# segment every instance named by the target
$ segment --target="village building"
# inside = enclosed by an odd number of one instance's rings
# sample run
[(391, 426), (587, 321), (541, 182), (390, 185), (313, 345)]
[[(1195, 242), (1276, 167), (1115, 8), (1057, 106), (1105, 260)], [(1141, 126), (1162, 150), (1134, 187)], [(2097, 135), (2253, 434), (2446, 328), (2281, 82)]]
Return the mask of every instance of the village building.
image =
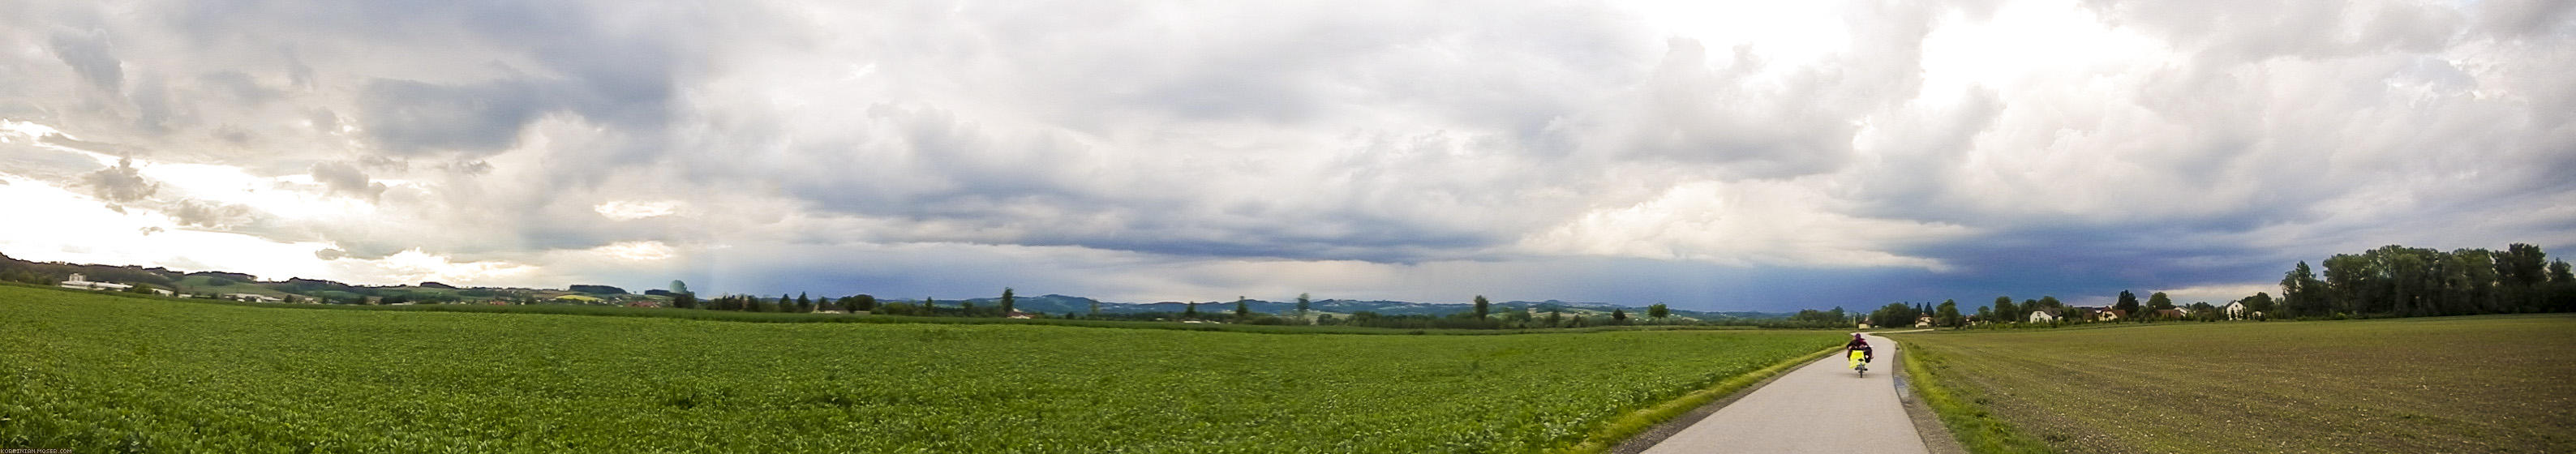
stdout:
[(2127, 312), (2119, 309), (2102, 309), (2098, 310), (2088, 310), (2089, 314), (2094, 321), (2100, 321), (2104, 322), (2115, 321), (2127, 316)]
[(103, 282), (97, 282), (87, 281), (83, 274), (74, 273), (70, 275), (68, 280), (60, 282), (58, 286), (63, 288), (83, 290), (95, 290), (124, 291), (132, 288), (132, 285)]
[(283, 302), (282, 299), (259, 294), (243, 293), (222, 294), (222, 298), (236, 301), (255, 302)]
[(2048, 323), (2053, 322), (2059, 318), (2056, 314), (2046, 310), (2038, 310), (2031, 313), (2028, 318), (2028, 322), (2033, 323)]
[(2242, 320), (2251, 317), (2261, 317), (2262, 313), (2258, 311), (2252, 311), (2241, 301), (2231, 301), (2220, 308), (2226, 319), (2233, 320)]

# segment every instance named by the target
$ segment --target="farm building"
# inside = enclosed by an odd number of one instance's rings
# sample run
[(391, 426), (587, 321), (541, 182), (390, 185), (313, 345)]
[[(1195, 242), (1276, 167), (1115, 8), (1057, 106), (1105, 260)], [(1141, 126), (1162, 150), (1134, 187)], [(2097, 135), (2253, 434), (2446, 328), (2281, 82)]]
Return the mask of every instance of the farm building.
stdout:
[(2089, 314), (2094, 321), (2116, 321), (2125, 316), (2128, 312), (2117, 309), (2105, 309), (2096, 311), (2088, 310)]
[(2220, 308), (2220, 309), (2227, 319), (2234, 320), (2238, 320), (2245, 319), (2249, 317), (2260, 317), (2264, 314), (2258, 311), (2252, 311), (2241, 301), (2232, 301)]
[(57, 285), (63, 288), (85, 290), (99, 290), (122, 291), (130, 289), (131, 285), (102, 282), (87, 281), (84, 275), (75, 273), (70, 275), (68, 280), (62, 282)]
[(226, 294), (221, 296), (225, 299), (249, 302), (281, 302), (284, 300), (277, 298), (259, 294), (241, 293)]
[(2042, 323), (2053, 322), (2059, 318), (2055, 313), (2044, 310), (2033, 311), (2028, 318), (2028, 322), (2033, 323)]

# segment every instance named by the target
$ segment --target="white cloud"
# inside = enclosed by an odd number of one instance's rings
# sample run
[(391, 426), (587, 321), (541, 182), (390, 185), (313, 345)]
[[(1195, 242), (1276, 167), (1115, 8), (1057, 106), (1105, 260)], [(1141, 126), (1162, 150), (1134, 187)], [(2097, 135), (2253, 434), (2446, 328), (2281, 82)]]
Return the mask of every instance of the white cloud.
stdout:
[(1888, 252), (1962, 237), (1974, 231), (1962, 226), (1899, 220), (1863, 218), (1839, 213), (1831, 196), (1798, 181), (1757, 181), (1736, 183), (1704, 182), (1682, 184), (1651, 200), (1631, 206), (1600, 209), (1525, 239), (1520, 246), (1533, 252), (1701, 261), (1742, 266), (1854, 267), (1911, 267), (1939, 271), (1949, 268), (1937, 259)]
[(639, 201), (617, 200), (594, 205), (593, 210), (602, 216), (612, 220), (622, 221), (672, 215), (678, 213), (681, 203), (676, 201)]
[(676, 252), (673, 248), (659, 241), (625, 241), (595, 248), (593, 251), (612, 257), (625, 260), (644, 261), (664, 260), (674, 257)]

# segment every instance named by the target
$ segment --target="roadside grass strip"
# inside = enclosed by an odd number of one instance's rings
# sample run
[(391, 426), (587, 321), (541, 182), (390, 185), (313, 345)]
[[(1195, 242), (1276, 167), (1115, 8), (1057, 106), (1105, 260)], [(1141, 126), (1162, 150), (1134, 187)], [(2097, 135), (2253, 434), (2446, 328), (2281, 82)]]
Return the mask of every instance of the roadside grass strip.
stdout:
[(1984, 400), (1974, 389), (1951, 386), (1946, 379), (1933, 371), (1950, 368), (1939, 355), (1913, 345), (1907, 345), (1903, 353), (1898, 355), (1908, 375), (1909, 386), (1938, 416), (1942, 423), (1959, 443), (1971, 452), (1991, 454), (2052, 453), (2058, 452), (1984, 409)]

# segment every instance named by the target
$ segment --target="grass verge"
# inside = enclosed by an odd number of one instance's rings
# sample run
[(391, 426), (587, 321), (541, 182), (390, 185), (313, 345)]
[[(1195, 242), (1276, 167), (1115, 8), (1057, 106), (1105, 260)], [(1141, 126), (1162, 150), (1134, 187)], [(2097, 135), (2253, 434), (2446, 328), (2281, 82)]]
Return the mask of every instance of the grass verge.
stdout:
[(1974, 389), (1953, 386), (1933, 370), (1947, 369), (1946, 359), (1935, 353), (1909, 345), (1899, 357), (1908, 376), (1911, 388), (1921, 400), (1937, 414), (1941, 422), (1964, 448), (1975, 453), (2053, 453), (2057, 451), (1994, 415), (1980, 404), (1984, 401)]

